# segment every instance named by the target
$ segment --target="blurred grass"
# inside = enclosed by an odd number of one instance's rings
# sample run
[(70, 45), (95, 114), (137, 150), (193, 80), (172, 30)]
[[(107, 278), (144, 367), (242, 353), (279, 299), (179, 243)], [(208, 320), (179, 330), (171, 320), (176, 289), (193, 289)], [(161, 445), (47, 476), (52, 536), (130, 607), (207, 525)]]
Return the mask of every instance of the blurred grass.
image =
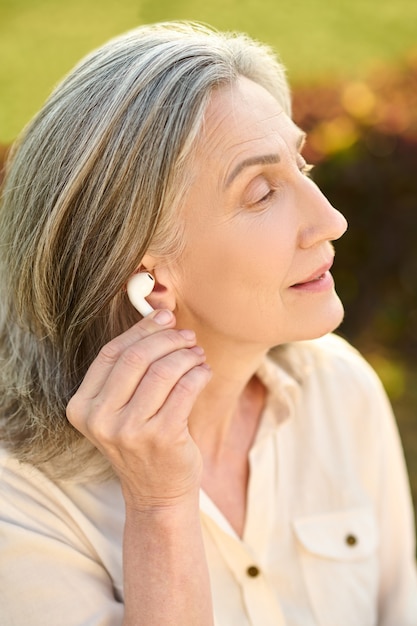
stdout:
[(334, 0), (213, 0), (113, 0), (74, 0), (67, 2), (56, 0), (0, 0), (0, 142), (10, 142), (41, 105), (56, 82), (86, 53), (112, 36), (141, 23), (170, 19), (192, 19), (207, 22), (219, 28), (242, 30), (274, 46), (285, 62), (292, 82), (313, 81), (319, 76), (339, 74), (350, 76), (364, 74), (373, 63), (398, 58), (416, 44), (417, 2), (413, 0)]

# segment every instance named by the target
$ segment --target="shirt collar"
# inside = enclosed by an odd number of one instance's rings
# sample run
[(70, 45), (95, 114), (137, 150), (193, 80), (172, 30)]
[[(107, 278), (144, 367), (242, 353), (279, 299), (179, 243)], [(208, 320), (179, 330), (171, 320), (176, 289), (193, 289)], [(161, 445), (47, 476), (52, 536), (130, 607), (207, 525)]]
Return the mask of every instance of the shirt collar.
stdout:
[(293, 347), (289, 345), (285, 345), (273, 349), (267, 354), (257, 371), (257, 375), (266, 388), (268, 393), (266, 410), (269, 408), (273, 410), (268, 411), (274, 418), (275, 425), (284, 421), (289, 418), (301, 392), (301, 371), (296, 372), (296, 363), (294, 362)]

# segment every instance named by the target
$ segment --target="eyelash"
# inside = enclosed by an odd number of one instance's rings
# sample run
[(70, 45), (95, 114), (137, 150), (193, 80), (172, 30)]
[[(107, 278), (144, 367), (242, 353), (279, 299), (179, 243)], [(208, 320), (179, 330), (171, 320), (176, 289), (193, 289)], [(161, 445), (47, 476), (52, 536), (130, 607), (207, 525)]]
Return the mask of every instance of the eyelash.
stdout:
[[(270, 200), (274, 196), (277, 191), (277, 187), (271, 187), (271, 189), (260, 199), (254, 204), (261, 206)], [(313, 170), (314, 166), (310, 164), (303, 162), (299, 168), (300, 172), (306, 176), (309, 177), (312, 170)]]
[(301, 173), (307, 176), (309, 176), (313, 169), (314, 169), (314, 166), (315, 165), (304, 162), (299, 169), (300, 169)]
[(260, 200), (256, 201), (255, 205), (261, 206), (269, 201), (275, 194), (277, 190), (276, 188), (271, 188)]

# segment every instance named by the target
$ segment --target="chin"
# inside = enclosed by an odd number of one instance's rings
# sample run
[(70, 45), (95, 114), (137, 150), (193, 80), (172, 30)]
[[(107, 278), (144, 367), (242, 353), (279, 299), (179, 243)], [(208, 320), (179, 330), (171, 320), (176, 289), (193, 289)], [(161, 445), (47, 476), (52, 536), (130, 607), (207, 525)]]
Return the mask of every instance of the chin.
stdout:
[(344, 316), (344, 309), (342, 303), (337, 295), (333, 302), (323, 314), (322, 318), (318, 322), (316, 331), (315, 336), (310, 338), (317, 338), (327, 334), (334, 331), (339, 327), (343, 320)]
[(344, 316), (344, 308), (338, 296), (336, 296), (328, 305), (310, 316), (304, 324), (300, 324), (299, 330), (295, 334), (297, 335), (291, 340), (296, 341), (316, 339), (334, 331), (339, 327), (343, 320)]

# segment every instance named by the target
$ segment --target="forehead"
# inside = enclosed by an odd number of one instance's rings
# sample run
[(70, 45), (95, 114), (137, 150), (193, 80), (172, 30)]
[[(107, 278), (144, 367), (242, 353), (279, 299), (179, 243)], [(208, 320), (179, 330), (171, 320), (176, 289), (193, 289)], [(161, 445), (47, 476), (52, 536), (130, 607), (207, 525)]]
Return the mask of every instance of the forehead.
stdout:
[[(267, 90), (247, 78), (241, 77), (234, 84), (219, 88), (213, 92), (206, 110), (203, 128), (197, 144), (196, 158), (201, 164), (209, 162), (217, 168), (229, 169), (234, 167), (239, 160), (265, 154), (279, 153), (286, 148), (294, 149), (300, 141), (301, 131), (284, 112), (281, 106)], [(228, 176), (226, 170), (223, 175)]]

